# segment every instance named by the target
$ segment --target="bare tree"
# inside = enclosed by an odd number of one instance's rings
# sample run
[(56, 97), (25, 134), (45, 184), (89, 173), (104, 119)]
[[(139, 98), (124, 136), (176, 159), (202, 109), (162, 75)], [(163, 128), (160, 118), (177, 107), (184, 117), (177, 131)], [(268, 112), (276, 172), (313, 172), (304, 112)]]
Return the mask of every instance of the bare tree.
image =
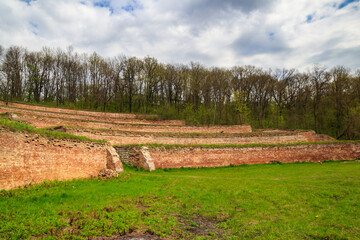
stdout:
[(326, 68), (319, 65), (315, 65), (309, 75), (310, 75), (310, 80), (312, 85), (313, 99), (313, 109), (314, 125), (314, 129), (317, 133), (320, 129), (320, 122), (321, 122), (319, 114), (321, 103), (323, 97), (328, 84), (330, 80), (330, 76), (328, 72), (327, 73)]
[(141, 69), (141, 61), (134, 57), (130, 58), (127, 58), (124, 63), (124, 77), (125, 89), (127, 93), (128, 100), (129, 112), (132, 112), (132, 109), (133, 97), (136, 91), (136, 81), (139, 73)]
[(23, 88), (22, 79), (23, 65), (24, 49), (16, 46), (12, 46), (6, 52), (3, 64), (3, 71), (5, 72), (7, 80), (5, 93), (6, 97), (6, 102), (8, 102), (10, 96), (10, 100), (16, 99), (21, 101)]
[(294, 81), (295, 69), (277, 69), (271, 74), (275, 81), (271, 86), (272, 96), (275, 102), (276, 106), (276, 126), (278, 129), (279, 125), (279, 121), (280, 117), (282, 114), (282, 108), (284, 108), (284, 104), (291, 99), (293, 99), (294, 95), (295, 95), (292, 87), (291, 86)]
[[(160, 83), (159, 74), (159, 65), (156, 59), (151, 57), (147, 57), (143, 60), (144, 82), (144, 86), (145, 92), (144, 90), (145, 98), (145, 112), (149, 112), (148, 111), (149, 106), (153, 108), (154, 102), (154, 101), (159, 90), (159, 81)], [(140, 87), (140, 95), (141, 93), (141, 85)]]
[(112, 62), (114, 71), (113, 72), (114, 91), (115, 101), (120, 104), (119, 105), (119, 111), (122, 112), (124, 107), (123, 104), (123, 100), (125, 88), (125, 84), (123, 78), (123, 73), (124, 75), (126, 57), (124, 56), (119, 56), (112, 60)]
[[(7, 100), (8, 90), (8, 83), (6, 74), (4, 70), (3, 60), (4, 58), (5, 50), (0, 44), (0, 93), (3, 98)], [(8, 101), (6, 100), (6, 106), (8, 103)]]
[(214, 122), (216, 122), (216, 115), (215, 115), (218, 110), (219, 114), (220, 119), (221, 118), (223, 111), (224, 105), (230, 102), (231, 92), (230, 84), (231, 78), (231, 73), (229, 70), (217, 68), (213, 68), (209, 74), (209, 78), (210, 82), (214, 108)]
[(206, 75), (206, 70), (204, 66), (203, 66), (199, 63), (192, 62), (190, 63), (189, 76), (189, 85), (188, 83), (189, 91), (189, 99), (194, 106), (196, 112), (201, 102), (201, 89), (202, 83), (205, 79)]

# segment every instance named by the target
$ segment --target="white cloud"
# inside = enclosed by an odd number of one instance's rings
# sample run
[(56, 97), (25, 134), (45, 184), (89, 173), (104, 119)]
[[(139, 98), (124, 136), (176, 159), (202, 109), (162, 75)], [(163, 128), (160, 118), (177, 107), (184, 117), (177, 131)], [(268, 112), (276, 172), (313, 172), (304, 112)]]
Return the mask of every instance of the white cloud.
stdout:
[(61, 47), (74, 46), (76, 51), (91, 53), (95, 51), (104, 56), (116, 56), (121, 54), (140, 57), (150, 55), (165, 63), (188, 63), (192, 61), (198, 61), (208, 66), (219, 66), (230, 67), (235, 65), (250, 64), (266, 68), (271, 67), (282, 67), (303, 69), (316, 62), (329, 66), (342, 65), (355, 69), (360, 67), (360, 30), (359, 0), (340, 8), (342, 0), (296, 1), (281, 0), (275, 1), (255, 0), (240, 1), (230, 0), (221, 1), (209, 0), (187, 0), (179, 1), (157, 0), (122, 0), (118, 1), (90, 0), (79, 1), (67, 0), (40, 0), (28, 2), (17, 0), (0, 0), (0, 45), (7, 47), (14, 45), (24, 46), (31, 50), (39, 50), (42, 46)]

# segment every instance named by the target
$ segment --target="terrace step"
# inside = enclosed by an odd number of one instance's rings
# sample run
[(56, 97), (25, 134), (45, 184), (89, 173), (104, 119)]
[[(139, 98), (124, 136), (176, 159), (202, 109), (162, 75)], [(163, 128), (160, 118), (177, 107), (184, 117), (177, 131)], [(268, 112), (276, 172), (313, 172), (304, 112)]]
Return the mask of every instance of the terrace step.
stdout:
[(174, 125), (176, 120), (171, 120), (171, 124), (167, 121), (155, 121), (149, 122), (148, 120), (129, 120), (129, 122), (124, 122), (123, 120), (107, 122), (105, 118), (104, 121), (89, 120), (78, 118), (75, 115), (71, 118), (62, 118), (58, 115), (52, 113), (38, 114), (38, 112), (32, 112), (27, 110), (2, 107), (0, 105), (0, 112), (16, 112), (20, 120), (27, 122), (33, 126), (39, 128), (47, 128), (62, 125), (86, 128), (95, 128), (100, 129), (115, 130), (139, 132), (161, 132), (184, 133), (239, 133), (250, 132), (252, 131), (251, 126), (247, 125), (216, 126), (203, 127), (192, 126)]
[(18, 113), (22, 113), (26, 115), (42, 117), (46, 117), (58, 119), (78, 121), (90, 121), (105, 122), (119, 124), (146, 124), (169, 125), (185, 125), (184, 121), (180, 120), (158, 120), (159, 116), (155, 115), (135, 114), (117, 113), (99, 112), (85, 111), (65, 109), (44, 107), (40, 106), (23, 104), (15, 103), (10, 103), (5, 107), (5, 103), (0, 101), (0, 112), (4, 112), (9, 111)]
[[(351, 160), (360, 158), (360, 141), (352, 142), (329, 142), (310, 144), (312, 143), (280, 145), (264, 145), (251, 146), (247, 145), (229, 146), (183, 146), (179, 145), (147, 146), (146, 152), (142, 151), (141, 153), (150, 156), (154, 163), (156, 169), (175, 168), (221, 167), (226, 166), (246, 164), (284, 163), (301, 162), (320, 162), (330, 160)], [(139, 149), (145, 146), (115, 146), (120, 157), (125, 164), (131, 165), (137, 167), (144, 163), (140, 161), (144, 159), (141, 155), (134, 157), (134, 152), (139, 152)]]
[(104, 140), (114, 145), (137, 144), (178, 144), (191, 145), (198, 144), (196, 145), (217, 144), (221, 145), (228, 144), (238, 144), (261, 143), (281, 143), (304, 142), (329, 141), (333, 141), (336, 140), (326, 135), (321, 135), (317, 134), (313, 131), (273, 131), (269, 132), (263, 131), (259, 132), (239, 133), (175, 133), (143, 132), (120, 131), (110, 130), (112, 131), (97, 129), (71, 128), (68, 130), (72, 134), (80, 136), (85, 136), (89, 138)]
[(47, 180), (70, 180), (76, 178), (82, 178), (97, 177), (100, 171), (107, 169), (116, 172), (123, 172), (122, 164), (115, 149), (107, 144), (94, 142), (83, 141), (76, 139), (50, 139), (34, 133), (29, 132), (25, 133), (18, 131), (11, 131), (6, 127), (0, 126), (0, 190), (4, 189), (7, 190), (19, 187), (27, 186)]

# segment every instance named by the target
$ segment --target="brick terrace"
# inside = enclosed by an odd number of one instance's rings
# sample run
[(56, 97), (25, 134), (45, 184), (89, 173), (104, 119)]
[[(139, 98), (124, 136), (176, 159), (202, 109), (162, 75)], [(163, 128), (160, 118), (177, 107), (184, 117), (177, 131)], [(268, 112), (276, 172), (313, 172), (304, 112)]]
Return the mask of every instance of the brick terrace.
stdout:
[[(62, 125), (72, 126), (66, 130), (71, 134), (105, 140), (113, 145), (132, 144), (149, 144), (153, 143), (190, 145), (266, 143), (265, 144), (328, 141), (334, 141), (330, 136), (316, 134), (312, 131), (292, 131), (266, 130), (252, 132), (251, 126), (212, 126), (208, 127), (190, 126), (183, 126), (183, 121), (157, 121), (138, 119), (135, 114), (104, 113), (51, 108), (20, 104), (10, 103), (10, 107), (6, 107), (0, 101), (0, 112), (12, 112), (17, 114), (17, 119), (28, 123), (36, 128), (51, 127)], [(122, 170), (121, 163), (116, 163), (117, 154), (113, 151), (109, 151), (105, 145), (96, 143), (64, 140), (49, 140), (38, 135), (12, 132), (0, 127), (0, 189), (9, 189), (47, 180), (81, 178), (97, 176), (100, 170), (111, 166)], [(252, 164), (267, 163), (275, 161), (284, 162), (338, 160), (360, 158), (360, 143), (338, 143), (294, 145), (287, 146), (235, 147), (207, 148), (194, 146), (190, 147), (143, 147), (129, 146), (117, 147), (117, 151), (125, 162), (132, 165), (150, 170), (157, 168), (202, 167), (213, 167), (244, 164)]]

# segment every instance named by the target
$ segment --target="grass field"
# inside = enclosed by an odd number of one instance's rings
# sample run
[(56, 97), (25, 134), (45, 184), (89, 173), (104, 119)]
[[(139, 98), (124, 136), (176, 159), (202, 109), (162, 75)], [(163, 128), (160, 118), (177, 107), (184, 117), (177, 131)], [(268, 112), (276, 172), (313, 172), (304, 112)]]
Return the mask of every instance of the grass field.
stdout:
[(96, 142), (105, 144), (105, 141), (101, 140), (90, 139), (86, 137), (82, 136), (78, 136), (62, 132), (50, 131), (52, 130), (46, 129), (36, 128), (34, 127), (21, 122), (9, 120), (10, 119), (3, 118), (0, 114), (0, 127), (6, 127), (13, 131), (16, 131), (34, 133), (39, 134), (50, 139), (56, 138), (59, 139), (70, 139), (82, 141)]
[(360, 162), (356, 161), (328, 162), (321, 164), (312, 163), (255, 165), (208, 169), (176, 169), (147, 172), (126, 167), (120, 177), (107, 180), (97, 179), (76, 180), (64, 182), (47, 182), (27, 188), (0, 192), (0, 238), (12, 239), (36, 237), (52, 239), (62, 238), (77, 239), (100, 236), (102, 237), (144, 234), (172, 239), (348, 239), (360, 239)]

